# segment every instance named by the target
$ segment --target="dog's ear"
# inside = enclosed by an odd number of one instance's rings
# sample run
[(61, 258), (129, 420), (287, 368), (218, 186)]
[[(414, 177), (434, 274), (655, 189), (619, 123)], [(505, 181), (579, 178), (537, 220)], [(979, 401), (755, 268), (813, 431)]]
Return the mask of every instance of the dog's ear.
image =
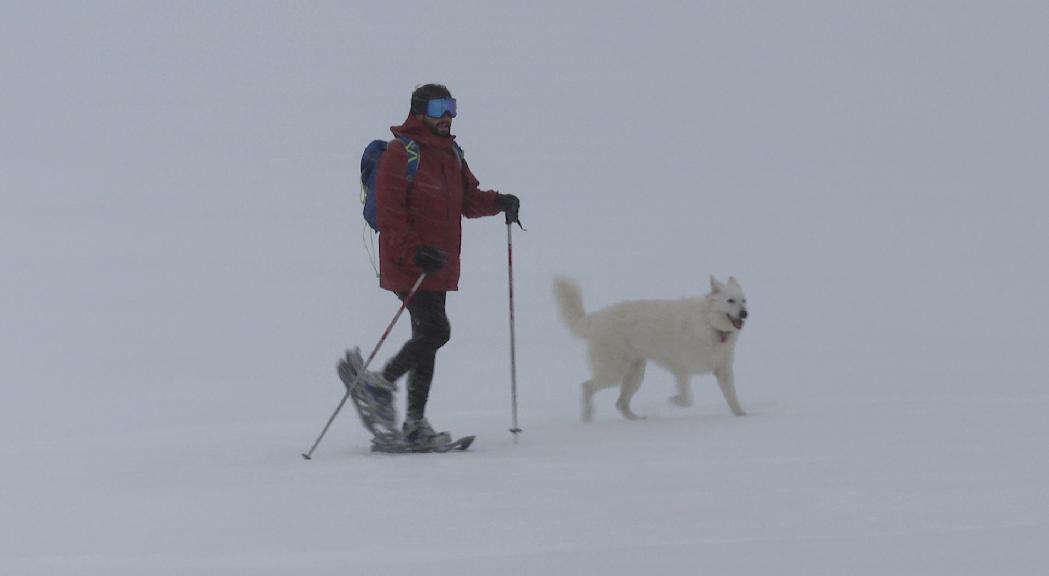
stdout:
[(711, 292), (716, 294), (721, 292), (723, 287), (722, 283), (715, 278), (713, 274), (711, 274), (710, 277)]
[(738, 281), (734, 276), (730, 276), (727, 282), (730, 286), (739, 287), (740, 287), (740, 285)]

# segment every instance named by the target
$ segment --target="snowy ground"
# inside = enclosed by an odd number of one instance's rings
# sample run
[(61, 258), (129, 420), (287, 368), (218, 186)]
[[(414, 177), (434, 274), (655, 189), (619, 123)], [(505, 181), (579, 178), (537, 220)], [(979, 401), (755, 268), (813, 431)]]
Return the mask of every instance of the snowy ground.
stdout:
[(369, 454), (364, 433), (345, 413), (311, 463), (297, 456), (310, 444), (313, 419), (144, 430), (134, 435), (91, 436), (0, 445), (5, 460), (3, 541), (5, 574), (428, 574), (693, 573), (715, 568), (722, 574), (1041, 574), (1049, 561), (1049, 463), (1044, 456), (1049, 433), (1044, 423), (1049, 397), (980, 397), (964, 399), (933, 397), (901, 401), (853, 398), (750, 402), (748, 417), (735, 418), (714, 398), (683, 411), (654, 400), (638, 403), (651, 417), (635, 424), (608, 415), (589, 426), (554, 416), (528, 415), (520, 442), (513, 444), (501, 413), (445, 414), (458, 428), (480, 434), (470, 453), (402, 456)]
[[(0, 575), (677, 574), (1033, 575), (1049, 573), (1049, 323), (1046, 219), (1049, 214), (1049, 3), (1018, 0), (653, 2), (119, 2), (0, 2)], [(522, 438), (515, 446), (510, 435), (505, 229), (500, 218), (464, 222), (462, 291), (448, 297), (453, 339), (441, 352), (428, 414), (437, 427), (479, 436), (468, 454), (375, 456), (351, 412), (342, 414), (310, 463), (301, 459), (342, 395), (333, 364), (347, 346), (371, 347), (396, 310), (397, 300), (378, 289), (362, 243), (356, 182), (360, 151), (404, 119), (412, 88), (430, 81), (445, 82), (460, 101), (453, 129), (483, 187), (520, 195), (526, 231), (513, 234)], [(557, 321), (549, 283), (560, 273), (580, 280), (588, 309), (631, 298), (673, 298), (705, 292), (710, 274), (740, 278), (752, 313), (737, 350), (737, 388), (748, 417), (731, 417), (710, 377), (695, 379), (696, 406), (681, 410), (665, 403), (674, 385), (666, 372), (651, 369), (633, 407), (650, 419), (627, 423), (613, 413), (614, 391), (600, 394), (593, 425), (577, 423), (583, 347)], [(407, 337), (403, 319), (378, 361)]]

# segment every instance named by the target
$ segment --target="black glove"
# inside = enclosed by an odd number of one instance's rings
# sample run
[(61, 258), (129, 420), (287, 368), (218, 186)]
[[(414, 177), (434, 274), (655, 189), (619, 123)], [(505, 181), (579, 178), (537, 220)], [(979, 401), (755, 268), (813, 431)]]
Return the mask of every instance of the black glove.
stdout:
[(496, 198), (496, 204), (499, 209), (505, 213), (506, 221), (508, 224), (516, 222), (520, 224), (519, 219), (520, 200), (514, 195), (510, 194), (498, 194)]
[(445, 264), (447, 259), (444, 252), (432, 246), (424, 246), (417, 247), (413, 260), (416, 266), (422, 270), (425, 274), (430, 274), (442, 268)]

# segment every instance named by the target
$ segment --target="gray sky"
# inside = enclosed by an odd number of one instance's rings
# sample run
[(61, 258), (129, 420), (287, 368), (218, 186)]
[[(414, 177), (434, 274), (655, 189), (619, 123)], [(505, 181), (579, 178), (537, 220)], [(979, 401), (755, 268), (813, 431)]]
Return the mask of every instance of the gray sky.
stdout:
[[(579, 347), (556, 322), (549, 286), (554, 273), (578, 278), (591, 308), (627, 298), (682, 296), (706, 291), (708, 274), (737, 275), (748, 291), (753, 317), (739, 350), (749, 395), (847, 393), (903, 395), (937, 391), (1042, 391), (1046, 369), (1045, 233), (1049, 173), (1049, 7), (1039, 2), (889, 2), (878, 2), (436, 3), (4, 3), (0, 8), (0, 181), (5, 206), (0, 212), (2, 433), (24, 438), (160, 420), (299, 414), (328, 405), (335, 358), (351, 343), (370, 349), (396, 308), (396, 300), (378, 289), (364, 250), (356, 184), (360, 150), (403, 119), (415, 84), (446, 82), (461, 103), (454, 130), (483, 186), (520, 195), (526, 232), (514, 234), (521, 378), (527, 405), (563, 404), (584, 374)], [(442, 354), (435, 403), (502, 404), (507, 380), (505, 229), (499, 218), (465, 223), (462, 290), (450, 300), (454, 342)]]

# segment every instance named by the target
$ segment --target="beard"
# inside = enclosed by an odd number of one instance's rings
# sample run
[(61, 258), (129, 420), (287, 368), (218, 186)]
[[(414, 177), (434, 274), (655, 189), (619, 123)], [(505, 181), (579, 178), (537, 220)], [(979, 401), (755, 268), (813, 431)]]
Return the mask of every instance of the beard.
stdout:
[(431, 126), (431, 132), (438, 136), (446, 137), (450, 135), (451, 121), (442, 121), (437, 122)]

